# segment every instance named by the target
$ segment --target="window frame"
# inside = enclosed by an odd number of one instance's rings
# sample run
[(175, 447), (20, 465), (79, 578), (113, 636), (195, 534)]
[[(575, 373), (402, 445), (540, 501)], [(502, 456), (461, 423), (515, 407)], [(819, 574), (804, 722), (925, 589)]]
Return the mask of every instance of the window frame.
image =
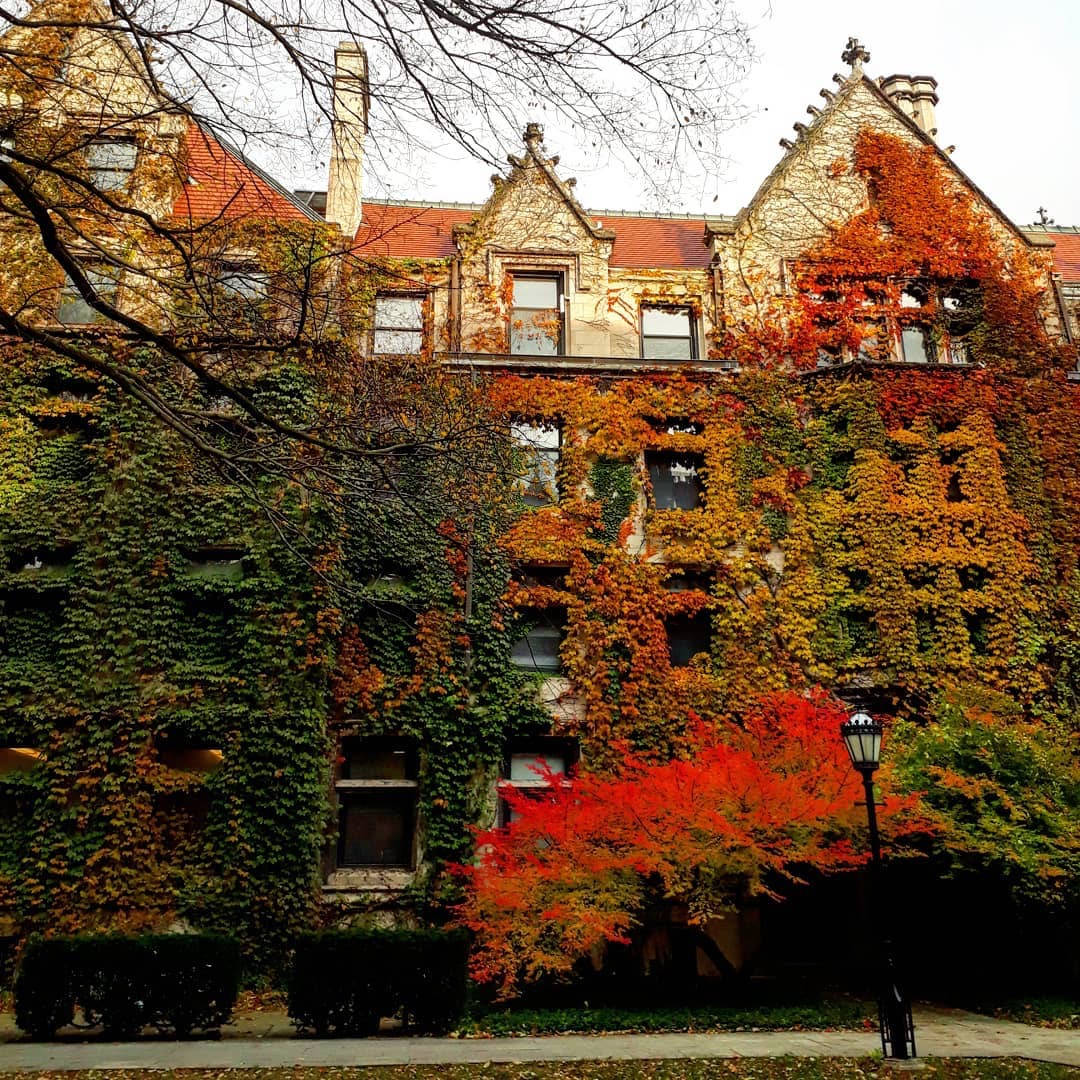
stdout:
[[(337, 804), (337, 841), (335, 847), (335, 870), (415, 870), (417, 861), (418, 815), (419, 799), (419, 756), (415, 740), (390, 736), (374, 737), (352, 736), (341, 740), (339, 752), (340, 760), (334, 787)], [(347, 817), (351, 807), (366, 805), (376, 810), (400, 816), (404, 827), (403, 849), (407, 854), (404, 862), (346, 862)], [(405, 777), (353, 777), (341, 775), (348, 770), (351, 753), (356, 754), (366, 748), (373, 752), (403, 752), (405, 756)]]
[[(665, 634), (668, 642), (669, 663), (672, 668), (683, 668), (690, 667), (694, 657), (704, 653), (711, 656), (714, 631), (711, 615), (707, 607), (692, 615), (684, 614), (673, 614), (664, 619)], [(676, 661), (672, 630), (680, 625), (685, 625), (689, 630), (696, 626), (704, 629), (705, 647), (690, 652), (685, 660)], [(692, 633), (686, 633), (685, 638), (689, 643), (694, 640)]]
[[(694, 307), (690, 304), (665, 303), (642, 300), (639, 304), (639, 346), (640, 358), (656, 363), (689, 363), (699, 359), (698, 336), (698, 320)], [(690, 356), (686, 357), (651, 357), (647, 355), (646, 342), (653, 339), (672, 340), (684, 340), (680, 337), (659, 334), (645, 335), (645, 316), (647, 311), (657, 311), (671, 313), (685, 311), (687, 316), (688, 339)]]
[[(508, 355), (523, 357), (563, 357), (567, 355), (568, 333), (567, 323), (566, 284), (566, 272), (561, 269), (519, 269), (509, 268), (507, 272), (511, 283), (509, 311), (507, 323), (507, 343)], [(519, 352), (514, 349), (514, 324), (518, 319), (519, 311), (533, 314), (557, 311), (559, 318), (559, 332), (554, 353), (538, 352)], [(556, 308), (542, 308), (520, 307), (515, 306), (513, 291), (514, 283), (518, 280), (550, 280), (555, 282), (556, 290)]]
[[(117, 137), (95, 137), (86, 144), (85, 152), (86, 164), (92, 185), (98, 192), (107, 193), (117, 192), (125, 190), (129, 184), (137, 166), (138, 160), (139, 148), (134, 136), (119, 136)], [(132, 149), (131, 165), (125, 169), (112, 166), (96, 165), (90, 160), (93, 147), (109, 147), (111, 146), (126, 146)], [(122, 176), (120, 182), (113, 184), (105, 184), (102, 180), (103, 174), (116, 174)]]
[[(55, 312), (55, 321), (58, 326), (76, 328), (92, 326), (111, 325), (111, 320), (89, 304), (66, 274), (64, 280), (59, 287)], [(118, 308), (117, 298), (120, 290), (119, 276), (111, 276), (98, 266), (83, 267), (83, 273), (101, 299)], [(66, 319), (61, 316), (66, 306), (78, 308), (81, 304), (90, 314), (90, 318), (82, 320)], [(103, 282), (112, 286), (108, 289), (102, 289)]]
[[(511, 644), (510, 663), (519, 670), (545, 677), (557, 677), (563, 670), (561, 655), (561, 648), (566, 639), (568, 614), (566, 606), (557, 604), (544, 606), (528, 606), (519, 608), (516, 613), (517, 618), (529, 625), (527, 631)], [(553, 635), (545, 633), (544, 637), (558, 639), (555, 651), (556, 662), (550, 666), (539, 666), (536, 662), (537, 652), (529, 643), (529, 639), (538, 629), (554, 631)], [(531, 662), (520, 661), (515, 654), (522, 643), (527, 644)]]
[[(528, 468), (515, 478), (523, 501), (529, 506), (536, 508), (558, 504), (560, 494), (558, 477), (564, 442), (562, 420), (546, 420), (539, 418), (516, 416), (510, 418), (509, 424), (511, 440), (516, 451), (528, 456)], [(551, 461), (551, 473), (550, 496), (545, 490), (544, 495), (530, 495), (531, 486), (528, 479), (535, 475), (534, 465), (538, 460)], [(553, 447), (539, 446), (519, 437), (518, 429), (531, 428), (537, 431), (546, 432), (554, 431), (557, 437), (557, 446)]]
[(521, 792), (541, 794), (551, 790), (551, 785), (540, 776), (514, 779), (512, 775), (514, 757), (521, 755), (530, 755), (537, 759), (543, 758), (550, 764), (554, 758), (561, 758), (563, 783), (569, 785), (572, 781), (572, 772), (578, 765), (581, 757), (579, 740), (569, 736), (539, 735), (511, 739), (504, 748), (497, 788), (498, 799), (497, 824), (502, 828), (511, 823), (510, 806), (501, 793), (508, 788)]
[[(392, 356), (397, 355), (417, 356), (422, 355), (427, 341), (428, 307), (429, 293), (425, 291), (409, 290), (379, 290), (372, 301), (372, 312), (370, 342), (370, 355), (375, 356)], [(419, 323), (418, 327), (379, 326), (379, 300), (410, 300), (419, 302)], [(377, 349), (378, 334), (387, 332), (419, 334), (419, 344), (415, 351), (403, 352), (399, 350), (383, 352)]]
[[(649, 478), (649, 499), (651, 507), (656, 510), (667, 511), (691, 511), (701, 509), (705, 504), (706, 490), (702, 472), (705, 462), (703, 453), (699, 451), (682, 451), (666, 449), (651, 448), (644, 451), (644, 462)], [(657, 487), (653, 474), (653, 467), (660, 464), (664, 460), (668, 460), (668, 468), (679, 463), (679, 459), (693, 459), (693, 467), (696, 480), (696, 499), (693, 506), (680, 506), (676, 500), (670, 505), (661, 505), (657, 497)], [(674, 489), (674, 479), (671, 485)]]
[[(270, 272), (260, 268), (257, 264), (240, 261), (225, 261), (218, 265), (213, 281), (213, 289), (228, 303), (245, 303), (255, 307), (268, 301), (271, 297), (272, 276)], [(260, 292), (250, 292), (225, 283), (229, 280), (242, 278), (260, 282), (264, 285)]]

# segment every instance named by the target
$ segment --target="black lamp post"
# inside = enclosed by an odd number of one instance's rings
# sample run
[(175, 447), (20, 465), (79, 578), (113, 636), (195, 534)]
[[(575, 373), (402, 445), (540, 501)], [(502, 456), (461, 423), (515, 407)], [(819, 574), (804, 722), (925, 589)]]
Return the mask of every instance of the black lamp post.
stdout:
[[(883, 726), (866, 713), (857, 711), (841, 726), (840, 730), (853, 765), (862, 777), (866, 798), (872, 859), (872, 903), (875, 908), (882, 908), (881, 865), (880, 844), (873, 787), (873, 775), (879, 766)], [(882, 983), (879, 998), (879, 1023), (883, 1056), (899, 1059), (915, 1057), (914, 1027), (910, 1005), (897, 983), (892, 944), (888, 935), (888, 920), (879, 909), (872, 912), (884, 931), (880, 937), (882, 960)]]

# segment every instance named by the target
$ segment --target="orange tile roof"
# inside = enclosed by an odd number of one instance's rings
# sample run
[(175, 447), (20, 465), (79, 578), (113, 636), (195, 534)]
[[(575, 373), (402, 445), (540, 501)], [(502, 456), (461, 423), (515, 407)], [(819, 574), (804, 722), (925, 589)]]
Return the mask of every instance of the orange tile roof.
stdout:
[[(470, 221), (481, 208), (432, 207), (364, 202), (363, 223), (356, 234), (357, 251), (392, 257), (436, 258), (454, 255), (453, 225)], [(704, 268), (710, 264), (710, 250), (704, 245), (705, 218), (672, 218), (614, 215), (607, 216), (601, 211), (596, 216), (606, 228), (617, 234), (610, 265), (621, 268)]]
[(227, 147), (193, 122), (189, 122), (185, 143), (184, 183), (174, 203), (173, 215), (182, 219), (205, 220), (220, 217), (231, 219), (246, 217), (272, 218), (281, 221), (319, 220), (316, 214), (306, 211), (283, 189), (244, 158), (239, 152)]
[(1054, 266), (1064, 282), (1072, 284), (1080, 284), (1080, 231), (1070, 230), (1059, 231), (1049, 227), (1046, 231), (1048, 237), (1056, 242), (1053, 251)]

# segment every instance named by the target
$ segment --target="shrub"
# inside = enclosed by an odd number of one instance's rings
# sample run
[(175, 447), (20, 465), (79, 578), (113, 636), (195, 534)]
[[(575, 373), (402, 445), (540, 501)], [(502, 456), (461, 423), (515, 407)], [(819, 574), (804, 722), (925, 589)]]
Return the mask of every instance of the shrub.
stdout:
[(463, 1015), (466, 991), (467, 939), (458, 932), (383, 930), (328, 931), (301, 935), (297, 942), (288, 984), (288, 1012), (296, 1027), (321, 1034), (364, 1035), (376, 1033), (380, 1019), (401, 1013), (406, 1024), (419, 1031), (444, 1032)]
[(209, 935), (155, 934), (132, 937), (111, 934), (30, 941), (23, 953), (15, 983), (16, 1024), (35, 1038), (50, 1038), (58, 1028), (72, 1021), (76, 1004), (81, 1007), (87, 1024), (102, 1026), (107, 1036), (115, 1038), (131, 1037), (148, 1024), (184, 1037), (196, 1028), (214, 1028), (229, 1018), (238, 992), (240, 963), (238, 947), (232, 940)]
[(51, 939), (31, 938), (24, 948), (18, 967), (14, 984), (14, 998), (15, 1020), (18, 1027), (36, 1039), (50, 1038), (57, 1029), (71, 1023), (75, 1007), (71, 966), (72, 952), (70, 939)]

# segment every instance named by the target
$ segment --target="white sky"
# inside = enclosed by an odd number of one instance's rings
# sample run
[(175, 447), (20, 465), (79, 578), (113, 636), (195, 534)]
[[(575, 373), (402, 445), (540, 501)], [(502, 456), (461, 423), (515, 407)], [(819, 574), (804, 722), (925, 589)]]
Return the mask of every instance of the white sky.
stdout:
[[(873, 77), (896, 73), (933, 75), (938, 81), (937, 121), (941, 145), (956, 144), (955, 160), (1009, 216), (1021, 224), (1033, 221), (1041, 204), (1059, 224), (1080, 224), (1080, 131), (1080, 0), (796, 0), (741, 0), (743, 14), (751, 23), (758, 60), (740, 95), (749, 115), (727, 138), (728, 171), (685, 192), (684, 203), (668, 209), (732, 214), (744, 204), (781, 155), (778, 138), (793, 137), (792, 123), (807, 120), (806, 105), (822, 105), (818, 89), (832, 86), (831, 73), (849, 71), (839, 58), (849, 35), (857, 36), (872, 53), (866, 72)], [(613, 168), (589, 169), (570, 141), (553, 131), (548, 123), (548, 150), (561, 155), (560, 173), (578, 176), (577, 194), (587, 208), (631, 209), (642, 205), (638, 185)], [(425, 177), (415, 175), (410, 190), (398, 183), (392, 192), (368, 190), (370, 196), (479, 202), (488, 196), (490, 168), (469, 161), (430, 162)]]

